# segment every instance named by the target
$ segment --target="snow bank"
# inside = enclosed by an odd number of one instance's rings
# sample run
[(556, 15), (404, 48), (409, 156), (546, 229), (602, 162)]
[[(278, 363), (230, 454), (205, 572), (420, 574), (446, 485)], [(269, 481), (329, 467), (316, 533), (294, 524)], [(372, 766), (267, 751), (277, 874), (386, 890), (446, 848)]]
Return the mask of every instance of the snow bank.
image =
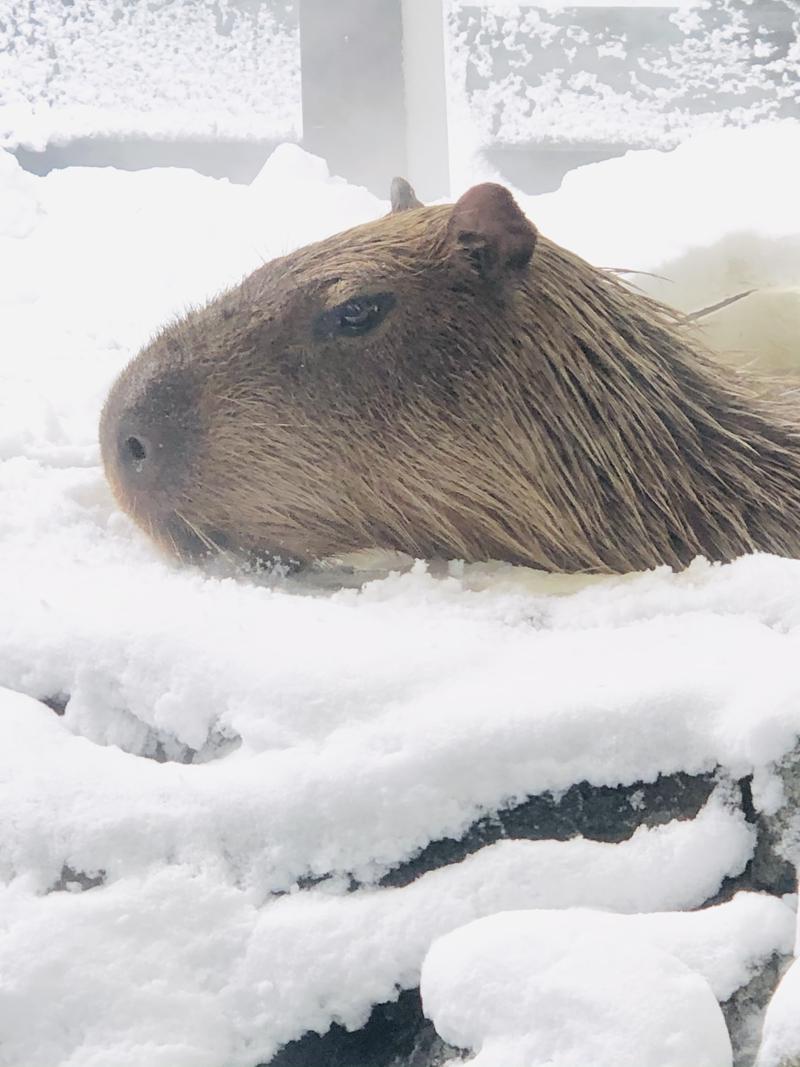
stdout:
[[(82, 872), (104, 871), (109, 880), (173, 861), (223, 865), (232, 881), (254, 885), (262, 895), (291, 889), (302, 877), (341, 874), (371, 882), (433, 838), (463, 832), (482, 808), (464, 799), (456, 753), (448, 776), (439, 759), (434, 762), (435, 775), (428, 776), (423, 748), (443, 744), (436, 736), (405, 745), (390, 734), (377, 746), (369, 722), (336, 729), (328, 736), (306, 728), (306, 738), (256, 754), (245, 747), (202, 765), (159, 764), (80, 737), (46, 708), (5, 690), (2, 708), (3, 727), (10, 740), (0, 762), (8, 819), (0, 829), (0, 868), (6, 878), (23, 876), (41, 892), (55, 884), (65, 866)], [(739, 874), (752, 853), (753, 829), (718, 796), (692, 824), (675, 823), (671, 831), (642, 828), (633, 836), (644, 857), (638, 881), (633, 872), (618, 886), (625, 849), (587, 842), (536, 845), (550, 866), (547, 877), (555, 880), (554, 901), (570, 897), (569, 880), (583, 861), (594, 855), (603, 880), (591, 890), (619, 910), (648, 910), (655, 896), (664, 908), (697, 905), (713, 893), (727, 874)], [(676, 866), (675, 880), (664, 879), (650, 848)], [(561, 875), (557, 857), (577, 856)], [(419, 767), (418, 781), (407, 770), (409, 764)], [(451, 783), (456, 793), (448, 799), (445, 784)]]
[(421, 983), (424, 1010), (450, 1044), (479, 1052), (470, 1062), (481, 1067), (583, 1067), (587, 1062), (604, 1067), (731, 1067), (732, 1055), (727, 1029), (718, 1004), (749, 979), (752, 968), (774, 952), (792, 951), (795, 913), (774, 898), (740, 894), (728, 904), (696, 913), (625, 916), (571, 909), (560, 913), (533, 911), (500, 913), (465, 926), (435, 941), (425, 960)]
[(35, 226), (39, 209), (35, 190), (35, 180), (21, 169), (12, 156), (5, 152), (0, 151), (0, 187), (4, 193), (0, 204), (0, 241), (4, 238), (22, 238), (27, 236)]
[[(739, 818), (714, 798), (697, 820), (639, 831), (622, 846), (589, 842), (501, 842), (457, 864), (425, 875), (405, 888), (345, 891), (345, 881), (276, 896), (273, 890), (279, 848), (307, 835), (299, 820), (284, 829), (281, 843), (268, 838), (282, 820), (267, 802), (256, 812), (247, 807), (241, 767), (212, 764), (196, 767), (161, 765), (95, 746), (73, 735), (46, 709), (19, 695), (5, 693), (0, 704), (2, 736), (18, 739), (0, 772), (3, 788), (1, 856), (20, 870), (6, 889), (0, 915), (0, 973), (14, 974), (13, 988), (0, 997), (1, 1064), (148, 1064), (246, 1067), (269, 1058), (279, 1044), (337, 1020), (352, 1028), (363, 1024), (372, 1005), (418, 983), (421, 962), (432, 939), (479, 916), (520, 906), (559, 907), (594, 904), (622, 911), (694, 906), (727, 874), (739, 871), (750, 854), (752, 835)], [(52, 858), (80, 871), (103, 869), (104, 885), (79, 893), (36, 894), (45, 863)], [(780, 920), (767, 909), (760, 912), (760, 947), (781, 942)], [(741, 976), (755, 953), (751, 936), (738, 965), (729, 959), (729, 981)], [(27, 842), (11, 828), (10, 814), (29, 831)], [(362, 809), (351, 825), (368, 830)], [(50, 1005), (44, 1019), (37, 1010), (42, 1001)], [(160, 1059), (150, 1060), (149, 1048), (159, 1049)], [(325, 819), (325, 801), (313, 813)]]
[[(288, 145), (276, 153), (250, 189), (177, 171), (125, 173), (75, 169), (32, 179), (0, 152), (0, 590), (0, 684), (19, 693), (0, 697), (0, 974), (1, 1067), (252, 1066), (303, 1030), (364, 1023), (371, 1005), (415, 984), (431, 941), (456, 927), (503, 909), (588, 907), (635, 913), (695, 907), (743, 869), (753, 851), (754, 829), (727, 803), (725, 781), (754, 772), (755, 802), (765, 808), (781, 803), (774, 766), (800, 736), (800, 562), (753, 555), (725, 568), (699, 561), (679, 576), (664, 569), (617, 579), (548, 576), (499, 564), (381, 574), (362, 588), (319, 588), (297, 581), (182, 568), (164, 561), (114, 506), (100, 470), (95, 427), (106, 389), (123, 364), (165, 319), (212, 295), (269, 256), (385, 212), (387, 204), (328, 175), (325, 166)], [(573, 228), (574, 247), (607, 265), (642, 266), (691, 247), (687, 173), (714, 169), (718, 189), (736, 158), (778, 159), (780, 138), (790, 159), (796, 132), (742, 134), (725, 155), (717, 144), (605, 164), (580, 177), (582, 191), (525, 204), (546, 233)], [(461, 835), (475, 819), (535, 792), (562, 791), (582, 779), (600, 786), (649, 781), (669, 771), (713, 772), (723, 783), (697, 818), (635, 833), (627, 843), (503, 841), (401, 889), (380, 888), (379, 877), (439, 837)], [(744, 194), (740, 210), (769, 242), (792, 238), (795, 189), (779, 185), (762, 218)], [(726, 986), (743, 979), (778, 921), (752, 912), (757, 944), (734, 923)], [(711, 176), (697, 205), (696, 231), (705, 241), (724, 238), (726, 215), (711, 208)], [(653, 971), (653, 955), (682, 941), (677, 929), (629, 962), (630, 975)], [(660, 207), (648, 217), (637, 214), (635, 192), (646, 175)], [(670, 997), (696, 981), (667, 955)], [(612, 191), (621, 223), (591, 209)], [(63, 708), (62, 718), (19, 692)], [(683, 962), (709, 977), (705, 963)]]
[[(695, 138), (666, 153), (654, 149), (627, 153), (622, 157), (569, 171), (559, 192), (524, 198), (527, 211), (547, 235), (599, 265), (651, 271), (693, 249), (706, 248), (733, 234), (743, 233), (779, 241), (786, 238), (800, 239), (800, 205), (795, 194), (800, 176), (800, 121), (789, 120), (759, 125), (746, 130), (723, 130)], [(789, 270), (797, 271), (797, 257), (792, 253)]]

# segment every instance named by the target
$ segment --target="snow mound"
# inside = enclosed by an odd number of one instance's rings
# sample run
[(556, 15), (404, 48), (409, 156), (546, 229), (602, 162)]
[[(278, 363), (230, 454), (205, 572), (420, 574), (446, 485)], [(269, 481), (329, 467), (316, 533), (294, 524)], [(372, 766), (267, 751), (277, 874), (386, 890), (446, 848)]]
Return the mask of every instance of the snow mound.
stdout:
[(748, 968), (740, 952), (756, 962), (776, 951), (790, 951), (794, 928), (794, 912), (775, 899), (742, 894), (729, 903), (697, 913), (625, 916), (581, 910), (506, 912), (476, 921), (437, 940), (425, 958), (421, 982), (424, 1009), (447, 1042), (479, 1052), (470, 1062), (481, 1067), (583, 1067), (587, 1062), (604, 1067), (731, 1067), (732, 1055), (729, 1037), (718, 1003), (748, 978)]
[[(769, 1006), (763, 1027), (763, 1039), (757, 1062), (756, 1067), (791, 1067), (800, 1060), (800, 959), (791, 966), (781, 981)], [(796, 950), (796, 954), (800, 956), (800, 951)]]
[(739, 130), (726, 129), (693, 138), (667, 153), (656, 150), (628, 151), (624, 156), (573, 170), (566, 175), (559, 192), (523, 198), (529, 213), (549, 236), (598, 265), (656, 271), (660, 265), (694, 249), (710, 247), (729, 235), (744, 232), (775, 239), (800, 236), (800, 206), (795, 192), (800, 178), (800, 121), (789, 119)]

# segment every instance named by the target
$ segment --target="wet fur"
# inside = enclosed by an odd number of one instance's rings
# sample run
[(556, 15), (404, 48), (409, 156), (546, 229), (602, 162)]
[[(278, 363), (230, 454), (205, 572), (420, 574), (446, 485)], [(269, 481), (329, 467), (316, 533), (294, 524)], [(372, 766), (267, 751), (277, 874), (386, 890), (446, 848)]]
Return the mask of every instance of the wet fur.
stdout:
[[(180, 552), (182, 541), (304, 561), (370, 547), (397, 549), (413, 556), (508, 560), (550, 570), (620, 572), (663, 564), (686, 565), (696, 554), (723, 561), (755, 549), (800, 556), (800, 455), (795, 397), (768, 396), (758, 381), (718, 365), (674, 313), (540, 236), (527, 269), (507, 268), (498, 279), (477, 276), (471, 257), (453, 243), (450, 207), (420, 207), (352, 230), (267, 264), (236, 288), (162, 332), (126, 371), (107, 404), (101, 436), (109, 479), (122, 505), (164, 546)], [(193, 442), (186, 476), (142, 504), (122, 486), (107, 438), (122, 405), (143, 410), (165, 376), (184, 379)], [(372, 336), (315, 343), (310, 325), (320, 312), (357, 295), (385, 290), (395, 293), (398, 305)]]

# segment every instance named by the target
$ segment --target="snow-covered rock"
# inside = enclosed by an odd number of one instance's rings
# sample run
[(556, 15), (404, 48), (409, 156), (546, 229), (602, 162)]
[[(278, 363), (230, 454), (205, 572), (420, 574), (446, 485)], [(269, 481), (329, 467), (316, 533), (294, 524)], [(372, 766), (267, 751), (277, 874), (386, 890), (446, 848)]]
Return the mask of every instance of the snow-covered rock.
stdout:
[(787, 954), (793, 945), (795, 918), (792, 910), (773, 898), (743, 894), (726, 904), (698, 912), (625, 916), (581, 910), (507, 912), (476, 921), (435, 941), (421, 970), (423, 1007), (442, 1036), (454, 1046), (476, 1050), (472, 1063), (484, 1067), (580, 1067), (588, 1061), (597, 1067), (730, 1067), (733, 1061), (729, 1036), (718, 1002), (726, 1000), (773, 953)]

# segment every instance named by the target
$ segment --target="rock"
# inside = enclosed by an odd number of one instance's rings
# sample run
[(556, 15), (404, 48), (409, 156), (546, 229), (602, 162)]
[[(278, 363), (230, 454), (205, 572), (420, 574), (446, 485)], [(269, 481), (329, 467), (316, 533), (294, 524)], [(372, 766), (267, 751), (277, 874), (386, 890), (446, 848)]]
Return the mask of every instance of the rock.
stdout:
[[(462, 861), (465, 857), (501, 839), (565, 840), (578, 836), (611, 843), (629, 839), (639, 826), (655, 826), (696, 817), (722, 776), (678, 774), (660, 776), (655, 782), (616, 787), (594, 786), (582, 781), (558, 796), (547, 794), (528, 797), (522, 802), (477, 820), (460, 839), (446, 838), (431, 842), (417, 855), (390, 871), (380, 882), (381, 887), (404, 887), (428, 871)], [(365, 1027), (352, 1033), (335, 1023), (325, 1035), (309, 1034), (289, 1043), (270, 1062), (269, 1067), (438, 1067), (451, 1062), (461, 1062), (467, 1054), (445, 1043), (423, 1015), (418, 988), (401, 991), (396, 1001), (375, 1006)], [(732, 798), (737, 799), (747, 820), (757, 828), (757, 845), (753, 858), (740, 876), (727, 880), (707, 905), (724, 901), (743, 888), (780, 895), (796, 890), (795, 862), (800, 858), (797, 812), (800, 804), (800, 756), (795, 756), (780, 769), (787, 803), (770, 816), (756, 810), (750, 778), (729, 785)], [(790, 960), (774, 954), (750, 980), (721, 1005), (734, 1048), (734, 1067), (751, 1067), (755, 1062), (763, 1017), (774, 991)]]
[(755, 1063), (759, 1048), (763, 1023), (767, 1008), (781, 978), (791, 964), (791, 956), (773, 955), (756, 975), (721, 1005), (728, 1028), (734, 1053), (734, 1067), (752, 1067)]
[(402, 991), (396, 1001), (378, 1005), (374, 1008), (366, 1025), (359, 1031), (351, 1032), (334, 1023), (325, 1035), (309, 1034), (286, 1045), (269, 1063), (269, 1067), (438, 1067), (451, 1062), (461, 1062), (465, 1054), (442, 1042), (430, 1021), (423, 1016), (419, 989)]
[[(777, 773), (781, 783), (783, 795), (775, 813), (763, 815), (764, 836), (769, 839), (774, 853), (787, 867), (800, 868), (800, 744), (786, 756), (777, 769)], [(795, 876), (794, 884), (786, 892), (796, 892), (797, 884)]]
[(558, 797), (548, 793), (528, 798), (519, 804), (478, 820), (460, 840), (446, 838), (432, 842), (415, 857), (390, 871), (381, 881), (382, 886), (406, 886), (425, 872), (462, 860), (482, 847), (502, 839), (565, 840), (578, 836), (600, 841), (617, 842), (629, 839), (638, 827), (662, 825), (675, 819), (694, 818), (710, 796), (715, 784), (714, 776), (679, 774), (659, 777), (655, 782), (615, 787), (593, 786), (586, 782), (576, 784)]

